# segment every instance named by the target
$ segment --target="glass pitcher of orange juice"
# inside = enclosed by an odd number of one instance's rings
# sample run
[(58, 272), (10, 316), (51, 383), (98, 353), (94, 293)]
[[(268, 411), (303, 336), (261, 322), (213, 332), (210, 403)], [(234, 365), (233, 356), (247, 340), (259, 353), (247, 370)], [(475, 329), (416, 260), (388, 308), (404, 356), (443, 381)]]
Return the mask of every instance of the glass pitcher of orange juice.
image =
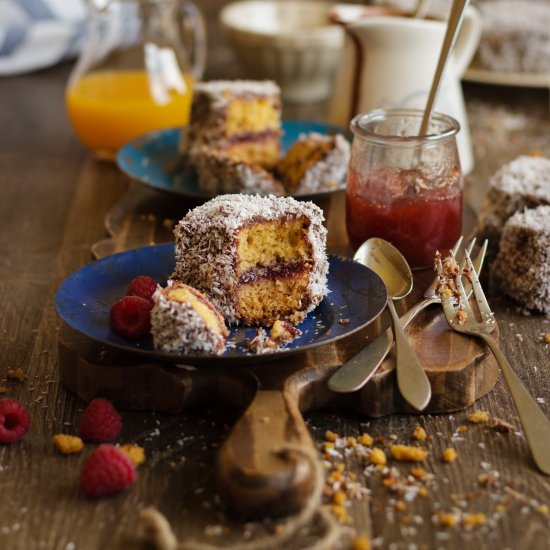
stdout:
[(79, 59), (69, 79), (66, 94), (67, 110), (74, 129), (81, 142), (99, 158), (113, 160), (118, 149), (132, 139), (155, 130), (184, 125), (188, 122), (193, 83), (202, 77), (206, 58), (206, 39), (204, 22), (195, 4), (184, 0), (89, 0), (92, 10), (87, 39)]

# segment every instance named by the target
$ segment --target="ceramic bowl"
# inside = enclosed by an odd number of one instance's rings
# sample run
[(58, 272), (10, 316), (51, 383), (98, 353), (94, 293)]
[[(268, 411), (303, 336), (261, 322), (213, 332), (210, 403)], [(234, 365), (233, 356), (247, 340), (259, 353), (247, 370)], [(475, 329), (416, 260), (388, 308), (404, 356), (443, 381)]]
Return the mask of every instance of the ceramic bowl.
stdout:
[(231, 3), (224, 7), (220, 15), (221, 21), (226, 30), (231, 44), (247, 72), (247, 77), (258, 79), (273, 79), (281, 86), (283, 99), (292, 102), (306, 102), (327, 99), (333, 84), (334, 74), (344, 42), (344, 32), (341, 27), (330, 23), (329, 15), (334, 3), (310, 0), (249, 0)]

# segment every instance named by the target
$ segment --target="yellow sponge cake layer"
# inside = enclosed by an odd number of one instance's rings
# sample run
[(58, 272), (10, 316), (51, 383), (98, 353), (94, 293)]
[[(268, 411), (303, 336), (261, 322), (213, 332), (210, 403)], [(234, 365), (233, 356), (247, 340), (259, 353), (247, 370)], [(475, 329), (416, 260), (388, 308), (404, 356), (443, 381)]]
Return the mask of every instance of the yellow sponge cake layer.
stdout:
[(251, 281), (239, 286), (237, 296), (237, 315), (243, 324), (259, 324), (271, 327), (277, 319), (285, 319), (294, 324), (301, 322), (307, 313), (302, 310), (302, 302), (309, 286), (309, 270), (302, 270), (275, 278), (265, 277)]
[(235, 160), (253, 165), (257, 165), (264, 168), (272, 168), (278, 161), (280, 154), (279, 134), (275, 134), (270, 136), (264, 135), (226, 144), (223, 148), (223, 152)]
[(276, 105), (270, 100), (262, 97), (242, 100), (238, 99), (231, 101), (227, 107), (226, 113), (225, 130), (228, 138), (250, 133), (263, 133), (271, 131), (276, 132), (278, 137), (280, 129), (280, 112)]
[(238, 233), (237, 248), (237, 256), (239, 260), (236, 273), (240, 276), (248, 270), (257, 266), (268, 266), (277, 262), (289, 262), (306, 261), (311, 253), (310, 246), (306, 237), (310, 222), (308, 218), (294, 218), (283, 224), (274, 220), (243, 227)]

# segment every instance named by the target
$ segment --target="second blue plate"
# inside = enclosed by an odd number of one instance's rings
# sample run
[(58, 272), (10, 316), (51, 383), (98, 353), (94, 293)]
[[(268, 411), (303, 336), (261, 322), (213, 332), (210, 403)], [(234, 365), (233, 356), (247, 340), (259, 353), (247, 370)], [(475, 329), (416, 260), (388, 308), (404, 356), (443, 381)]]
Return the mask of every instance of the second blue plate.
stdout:
[[(159, 191), (188, 198), (201, 199), (210, 199), (213, 195), (206, 194), (199, 189), (196, 175), (181, 162), (181, 156), (178, 150), (182, 128), (174, 128), (151, 133), (132, 141), (121, 148), (117, 154), (117, 164), (122, 171), (133, 179)], [(281, 143), (283, 151), (287, 150), (299, 137), (303, 133), (315, 132), (327, 135), (346, 132), (342, 127), (317, 122), (301, 121), (283, 121), (282, 126), (283, 133)], [(337, 188), (313, 193), (295, 194), (294, 197), (306, 200), (333, 193), (345, 187), (345, 181), (342, 186)]]

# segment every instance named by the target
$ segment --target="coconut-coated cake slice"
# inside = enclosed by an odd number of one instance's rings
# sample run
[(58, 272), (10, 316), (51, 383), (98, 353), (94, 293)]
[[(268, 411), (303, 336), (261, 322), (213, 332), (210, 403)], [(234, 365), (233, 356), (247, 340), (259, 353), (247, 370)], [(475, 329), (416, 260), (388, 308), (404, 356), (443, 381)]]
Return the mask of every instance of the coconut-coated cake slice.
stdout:
[(176, 249), (176, 269), (173, 277), (204, 292), (223, 315), (228, 323), (271, 326), (278, 319), (297, 324), (321, 302), (327, 292), (328, 261), (326, 251), (326, 232), (322, 210), (311, 202), (300, 202), (290, 197), (283, 197), (233, 194), (219, 196), (189, 212), (175, 227)]
[(228, 334), (223, 317), (203, 293), (178, 281), (169, 280), (166, 288), (158, 287), (153, 297), (155, 303), (151, 313), (151, 329), (155, 348), (163, 352), (176, 353), (199, 353), (222, 354), (225, 350), (225, 344)]

